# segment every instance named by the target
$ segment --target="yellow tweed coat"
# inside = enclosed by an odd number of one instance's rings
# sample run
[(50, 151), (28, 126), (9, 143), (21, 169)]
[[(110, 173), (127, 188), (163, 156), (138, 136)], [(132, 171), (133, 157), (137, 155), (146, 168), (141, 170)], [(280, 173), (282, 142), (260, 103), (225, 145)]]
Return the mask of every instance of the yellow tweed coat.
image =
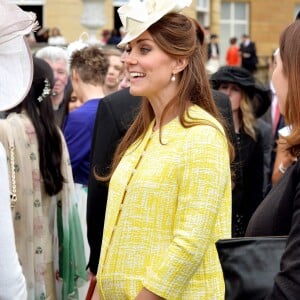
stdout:
[(231, 179), (228, 149), (223, 130), (218, 122), (198, 106), (191, 106), (190, 111), (191, 116), (211, 122), (215, 125), (199, 125), (189, 128), (183, 128), (177, 117), (162, 128), (162, 144), (159, 142), (159, 131), (152, 132), (153, 123), (144, 139), (130, 147), (114, 173), (110, 183), (102, 247), (97, 277), (101, 299), (110, 300), (134, 299), (143, 286), (166, 299), (210, 300), (215, 299), (224, 299), (224, 285), (222, 272), (215, 246), (216, 239), (231, 237)]

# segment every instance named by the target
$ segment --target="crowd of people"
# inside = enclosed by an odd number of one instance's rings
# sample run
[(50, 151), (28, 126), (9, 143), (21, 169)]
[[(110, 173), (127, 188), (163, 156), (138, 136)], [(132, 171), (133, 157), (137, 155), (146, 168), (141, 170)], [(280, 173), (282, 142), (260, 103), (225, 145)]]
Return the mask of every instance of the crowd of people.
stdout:
[[(0, 90), (0, 185), (0, 299), (80, 299), (80, 286), (90, 284), (89, 299), (121, 299), (147, 300), (170, 299), (224, 299), (225, 287), (222, 270), (215, 244), (219, 239), (249, 236), (288, 236), (287, 245), (281, 260), (280, 272), (275, 276), (273, 287), (266, 299), (296, 299), (300, 291), (299, 273), (300, 267), (299, 244), (300, 240), (299, 195), (300, 116), (299, 112), (300, 20), (293, 21), (279, 36), (279, 48), (273, 53), (270, 68), (270, 82), (263, 84), (256, 79), (257, 56), (255, 43), (245, 33), (239, 46), (236, 37), (231, 38), (224, 67), (219, 64), (220, 53), (217, 34), (208, 34), (198, 21), (181, 13), (190, 4), (190, 0), (166, 0), (163, 5), (152, 5), (160, 0), (138, 2), (130, 1), (117, 10), (123, 25), (121, 34), (102, 38), (113, 47), (104, 48), (86, 43), (68, 50), (57, 43), (50, 43), (33, 53), (28, 46), (30, 37), (36, 26), (35, 15), (24, 11), (9, 1), (0, 1), (0, 37), (0, 85), (6, 88)], [(61, 38), (57, 30), (51, 36)], [(142, 11), (144, 20), (137, 21)]]
[[(256, 45), (250, 38), (249, 34), (243, 34), (239, 45), (237, 37), (231, 37), (229, 40), (229, 45), (226, 50), (225, 57), (225, 65), (230, 66), (238, 66), (242, 67), (246, 69), (253, 74), (257, 70), (258, 62), (258, 58), (257, 54)], [(221, 64), (219, 41), (219, 38), (217, 34), (211, 33), (209, 29), (205, 32), (207, 41), (207, 51), (206, 56), (207, 60), (206, 64), (206, 68), (208, 75), (215, 73), (219, 68)]]

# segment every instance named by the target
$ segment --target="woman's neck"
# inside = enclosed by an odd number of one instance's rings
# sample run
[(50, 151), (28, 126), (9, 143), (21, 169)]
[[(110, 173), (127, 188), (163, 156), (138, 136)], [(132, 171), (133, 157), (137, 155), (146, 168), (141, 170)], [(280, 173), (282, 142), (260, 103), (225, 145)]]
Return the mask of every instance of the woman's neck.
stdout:
[(234, 125), (235, 133), (239, 133), (240, 129), (240, 120), (239, 111), (237, 110), (238, 111), (233, 111), (233, 121)]
[[(162, 121), (161, 119), (163, 112), (163, 110), (158, 110), (158, 111), (153, 108), (155, 116), (155, 122), (153, 127), (153, 131), (155, 131), (167, 124), (174, 119), (179, 116), (180, 113), (178, 105), (173, 105), (172, 107), (168, 108), (168, 109), (165, 113)], [(193, 104), (190, 102), (188, 102), (187, 109)]]

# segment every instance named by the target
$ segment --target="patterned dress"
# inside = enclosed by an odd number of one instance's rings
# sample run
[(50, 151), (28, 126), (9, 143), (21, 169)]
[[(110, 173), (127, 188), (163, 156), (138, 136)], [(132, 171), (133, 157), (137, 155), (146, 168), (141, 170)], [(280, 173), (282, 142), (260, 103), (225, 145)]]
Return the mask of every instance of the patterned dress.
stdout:
[[(61, 134), (63, 149), (62, 172), (65, 179), (63, 190), (57, 195), (50, 197), (45, 191), (39, 167), (39, 157), (37, 137), (33, 126), (26, 113), (17, 114), (12, 112), (5, 120), (0, 120), (0, 139), (9, 155), (10, 142), (15, 145), (15, 164), (17, 195), (17, 202), (13, 212), (14, 225), (16, 240), (16, 247), (27, 283), (28, 299), (67, 299), (71, 295), (76, 298), (77, 290), (75, 278), (86, 279), (85, 263), (82, 236), (75, 200), (74, 185), (72, 179), (72, 174), (66, 146)], [(8, 157), (8, 166), (10, 166), (10, 157)]]
[(174, 119), (162, 128), (162, 143), (160, 143), (158, 131), (153, 132), (153, 122), (144, 138), (130, 147), (122, 159), (111, 179), (110, 183), (104, 230), (103, 240), (97, 277), (101, 299), (110, 300), (134, 299), (143, 286), (165, 299), (179, 300), (204, 299), (224, 299), (224, 285), (222, 272), (215, 246), (216, 239), (230, 237), (231, 229), (231, 176), (227, 143), (223, 130), (217, 121), (198, 106), (191, 106), (189, 114), (203, 124), (186, 128), (182, 127), (178, 119)]

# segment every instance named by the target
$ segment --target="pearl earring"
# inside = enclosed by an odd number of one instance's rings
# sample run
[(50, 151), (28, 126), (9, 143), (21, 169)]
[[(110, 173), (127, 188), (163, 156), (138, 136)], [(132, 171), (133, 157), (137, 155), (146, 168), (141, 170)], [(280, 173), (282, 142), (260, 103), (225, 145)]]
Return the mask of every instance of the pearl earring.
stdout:
[(176, 81), (176, 77), (175, 74), (172, 74), (171, 78), (171, 82), (175, 82)]

